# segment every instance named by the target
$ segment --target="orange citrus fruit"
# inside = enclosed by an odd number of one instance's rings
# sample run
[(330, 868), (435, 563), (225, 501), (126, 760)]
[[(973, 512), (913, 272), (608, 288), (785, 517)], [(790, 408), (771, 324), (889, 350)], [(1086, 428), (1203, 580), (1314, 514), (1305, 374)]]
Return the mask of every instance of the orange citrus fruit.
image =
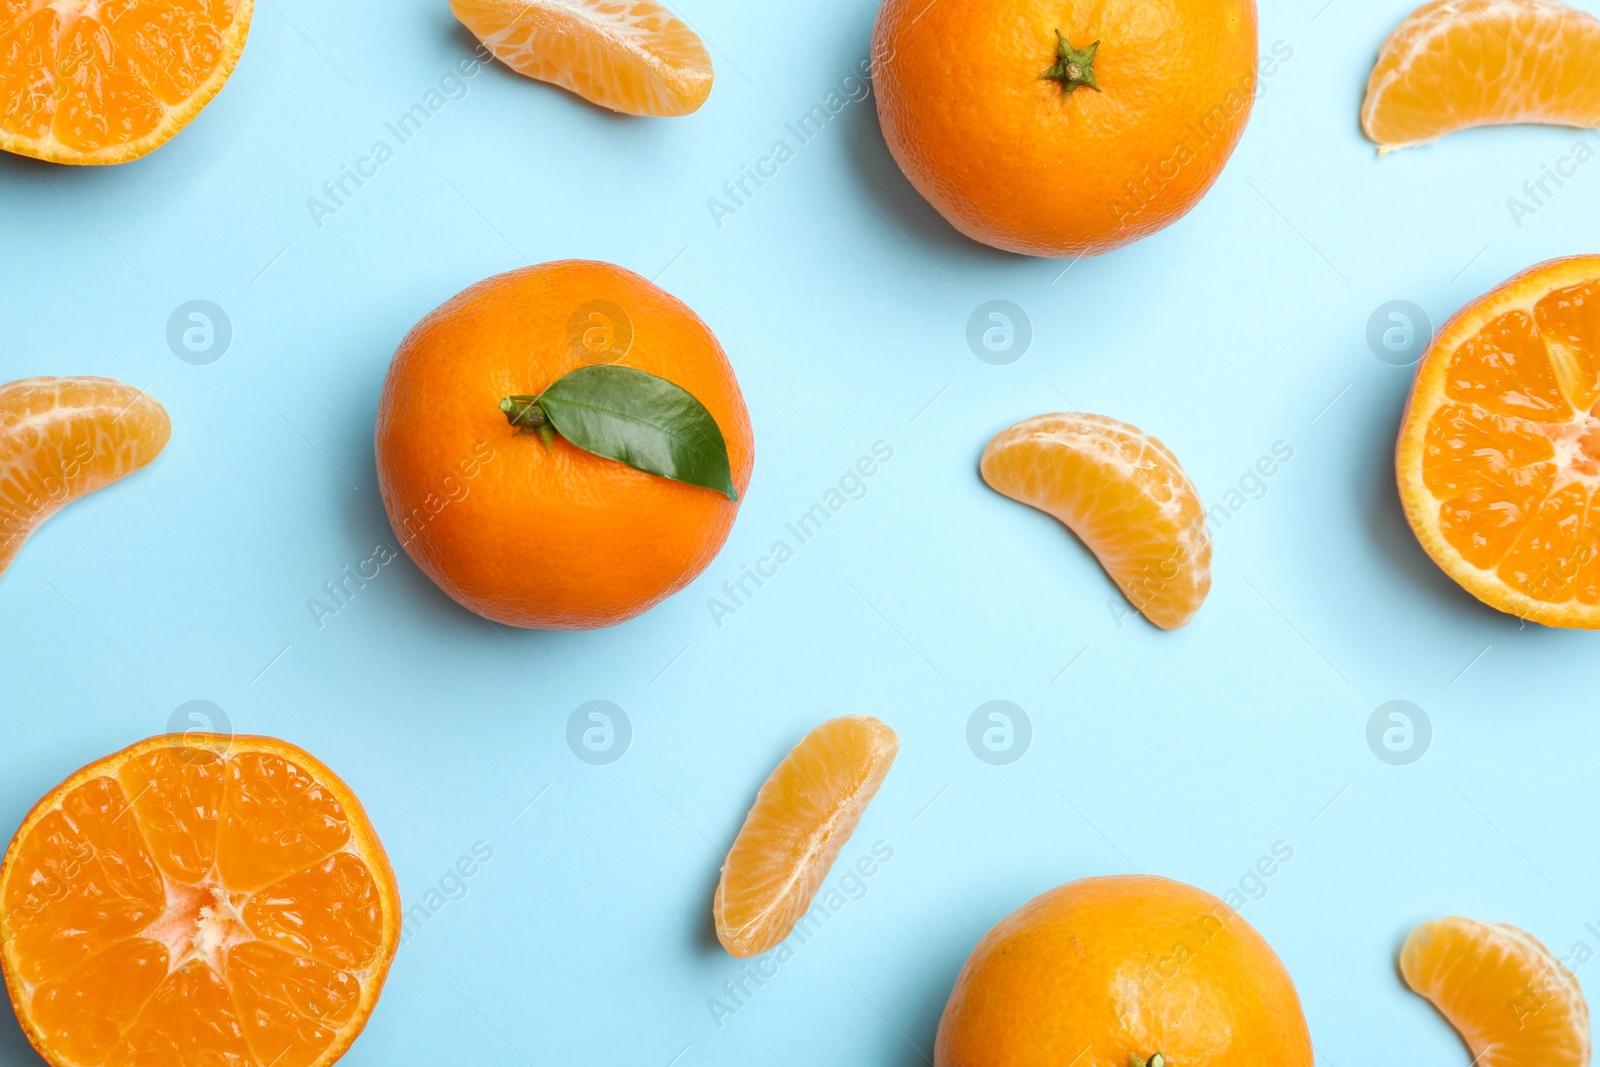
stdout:
[(1163, 1063), (1176, 1067), (1313, 1067), (1313, 1051), (1299, 999), (1287, 971), (1265, 940), (1224, 902), (1192, 886), (1160, 877), (1130, 875), (1089, 878), (1065, 884), (1034, 898), (984, 935), (962, 968), (939, 1023), (934, 1058), (936, 1067), (1115, 1067)]
[(1432, 0), (1409, 15), (1384, 43), (1368, 84), (1360, 119), (1366, 135), (1384, 151), (1429, 142), (1457, 130), (1484, 125), (1542, 123), (1583, 127), (1600, 126), (1600, 82), (1592, 74), (1600, 62), (1600, 20), (1556, 0)]
[(1506, 924), (1488, 924), (1458, 916), (1420, 924), (1405, 941), (1400, 957), (1401, 973), (1410, 988), (1433, 1003), (1468, 1044), (1475, 1067), (1587, 1067), (1590, 1062), (1589, 1016), (1586, 1001), (1573, 974), (1528, 933)]
[(1217, 178), (1244, 130), (1257, 88), (1257, 14), (1252, 0), (883, 0), (873, 39), (874, 85), (882, 131), (892, 155), (917, 191), (962, 233), (985, 244), (1028, 255), (1059, 257), (1099, 254), (1166, 227), (1193, 207)]
[(677, 116), (695, 112), (709, 96), (715, 75), (709, 54), (696, 33), (655, 0), (450, 0), (453, 13), (497, 58), (523, 75), (560, 86), (599, 106), (634, 115)]
[(1078, 413), (1054, 413), (1023, 420), (994, 437), (983, 453), (980, 468), (984, 481), (1001, 494), (1046, 512), (1065, 524), (1087, 546), (1132, 604), (1152, 623), (1167, 630), (1182, 627), (1199, 609), (1211, 585), (1211, 540), (1201, 499), (1174, 454), (1157, 439), (1128, 424), (1104, 416)]
[(163, 450), (170, 436), (170, 421), (164, 408), (141, 390), (109, 379), (89, 377), (62, 378), (40, 377), (0, 384), (0, 575), (5, 571), (25, 541), (38, 526), (66, 504), (146, 466)]
[(633, 272), (603, 262), (561, 261), (504, 273), (470, 287), (427, 316), (402, 342), (385, 381), (377, 420), (376, 453), (380, 488), (391, 524), (410, 557), (456, 602), (496, 622), (542, 629), (585, 629), (615, 624), (637, 615), (688, 583), (710, 563), (728, 536), (739, 503), (715, 491), (658, 476), (581, 449), (559, 436), (547, 446), (509, 422), (501, 401), (514, 394), (537, 394), (579, 367), (616, 366), (646, 372), (683, 388), (704, 406), (723, 435), (733, 483), (742, 498), (753, 464), (754, 447), (746, 407), (731, 366), (709, 328), (684, 304)]
[(807, 911), (839, 853), (887, 775), (898, 750), (898, 737), (886, 724), (869, 716), (845, 716), (822, 723), (797, 744), (765, 781), (725, 861), (714, 897), (713, 910), (718, 940), (734, 957), (747, 958), (769, 951), (785, 939)]
[(212, 1065), (219, 1067), (322, 1067), (338, 1059), (360, 1033), (377, 1000), (399, 940), (399, 897), (387, 857), (358, 801), (328, 768), (292, 744), (268, 738), (189, 733), (154, 737), (84, 767), (44, 797), (26, 817), (0, 864), (0, 959), (16, 1017), (39, 1054), (54, 1067)]
[(1461, 310), (1439, 333), (1420, 362), (1403, 419), (1397, 447), (1397, 480), (1406, 515), (1423, 548), (1450, 577), (1490, 606), (1549, 626), (1600, 628), (1600, 515), (1595, 491), (1600, 480), (1600, 255), (1549, 261), (1520, 274)]
[(245, 45), (255, 0), (6, 0), (0, 3), (0, 149), (61, 164), (116, 164), (136, 159), (158, 148), (188, 124), (210, 102), (230, 76)]

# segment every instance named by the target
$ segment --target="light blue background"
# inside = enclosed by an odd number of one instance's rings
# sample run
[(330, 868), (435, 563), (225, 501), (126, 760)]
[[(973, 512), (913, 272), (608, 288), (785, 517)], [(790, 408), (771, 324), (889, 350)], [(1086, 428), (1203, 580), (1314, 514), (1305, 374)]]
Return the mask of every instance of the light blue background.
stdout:
[[(961, 239), (918, 199), (886, 153), (871, 102), (852, 104), (720, 228), (706, 202), (866, 59), (874, 10), (870, 0), (784, 5), (689, 0), (676, 6), (712, 46), (719, 77), (707, 106), (684, 120), (629, 121), (497, 68), (483, 70), (320, 229), (306, 202), (472, 50), (441, 0), (264, 0), (234, 79), (188, 131), (141, 163), (77, 170), (0, 158), (4, 321), (0, 378), (103, 373), (146, 388), (172, 412), (174, 438), (156, 465), (53, 518), (0, 582), (5, 720), (0, 816), (7, 835), (36, 798), (81, 764), (163, 729), (185, 700), (214, 700), (236, 728), (303, 744), (340, 772), (365, 801), (413, 906), (480, 840), (495, 857), (400, 950), (383, 999), (347, 1063), (922, 1064), (955, 971), (981, 932), (1037, 892), (1078, 876), (1139, 869), (1225, 893), (1281, 840), (1295, 853), (1244, 908), (1296, 977), (1322, 1063), (1468, 1062), (1455, 1036), (1395, 975), (1397, 945), (1417, 921), (1451, 912), (1524, 926), (1564, 956), (1600, 917), (1593, 637), (1520, 625), (1458, 591), (1416, 547), (1397, 506), (1390, 456), (1410, 372), (1376, 359), (1364, 339), (1369, 315), (1388, 299), (1415, 300), (1437, 321), (1531, 262), (1600, 247), (1600, 164), (1587, 166), (1519, 229), (1505, 202), (1584, 135), (1553, 129), (1475, 131), (1379, 161), (1355, 122), (1367, 71), (1406, 0), (1293, 0), (1262, 11), (1262, 49), (1290, 47), (1223, 178), (1190, 217), (1137, 246), (1074, 266), (1001, 254)], [(756, 475), (726, 549), (698, 582), (641, 619), (602, 633), (503, 633), (457, 608), (401, 558), (319, 630), (306, 601), (391, 538), (375, 488), (371, 427), (389, 355), (415, 320), (471, 282), (525, 263), (572, 256), (610, 259), (659, 280), (713, 326), (739, 373), (757, 433)], [(975, 467), (986, 439), (1016, 419), (1072, 406), (1133, 421), (1173, 446), (1211, 505), (1281, 441), (1294, 455), (1215, 536), (1215, 588), (1195, 622), (1171, 635), (1128, 616), (1108, 579), (1058, 525), (985, 489)], [(714, 945), (708, 909), (720, 862), (758, 785), (786, 749), (821, 719), (849, 712), (877, 714), (901, 733), (901, 756), (843, 858), (885, 841), (895, 853), (854, 900), (719, 1029), (706, 1004), (741, 968)], [(879, 440), (894, 459), (740, 611), (715, 626), (706, 603)], [(965, 743), (967, 717), (989, 699), (1014, 700), (1032, 718), (1032, 750), (1010, 767), (980, 763)], [(175, 359), (163, 336), (173, 308), (198, 297), (225, 308), (235, 337), (224, 359), (200, 368)], [(1366, 745), (1367, 718), (1389, 699), (1414, 700), (1433, 721), (1432, 748), (1413, 766), (1387, 766)], [(626, 708), (635, 738), (620, 763), (591, 767), (566, 747), (567, 716), (593, 698)], [(997, 297), (1027, 309), (1035, 339), (1019, 363), (993, 367), (967, 348), (967, 316)], [(8, 1014), (0, 1028), (0, 1063), (37, 1063)]]

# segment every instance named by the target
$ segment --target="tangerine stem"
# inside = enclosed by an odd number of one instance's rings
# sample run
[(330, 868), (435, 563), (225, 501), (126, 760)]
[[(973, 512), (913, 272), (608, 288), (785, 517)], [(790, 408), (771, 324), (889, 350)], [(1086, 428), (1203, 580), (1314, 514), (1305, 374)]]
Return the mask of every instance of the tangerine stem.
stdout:
[(1062, 84), (1065, 94), (1069, 95), (1079, 86), (1086, 86), (1097, 92), (1101, 91), (1092, 65), (1100, 43), (1098, 40), (1083, 50), (1074, 49), (1058, 28), (1056, 33), (1058, 40), (1055, 63), (1039, 77), (1043, 79), (1056, 80)]
[(1131, 1054), (1130, 1059), (1131, 1067), (1166, 1067), (1166, 1062), (1163, 1054), (1157, 1052), (1148, 1061), (1140, 1057), (1136, 1054)]
[(503, 398), (499, 405), (499, 410), (506, 415), (508, 422), (519, 429), (519, 434), (533, 434), (539, 437), (547, 450), (551, 447), (555, 435), (555, 431), (537, 396), (514, 395)]

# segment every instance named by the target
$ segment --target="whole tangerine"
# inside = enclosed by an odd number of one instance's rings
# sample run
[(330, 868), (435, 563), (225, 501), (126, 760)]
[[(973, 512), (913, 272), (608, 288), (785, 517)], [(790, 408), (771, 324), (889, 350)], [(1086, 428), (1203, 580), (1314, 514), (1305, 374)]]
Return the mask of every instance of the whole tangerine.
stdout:
[[(748, 413), (732, 368), (711, 329), (685, 304), (632, 271), (604, 262), (566, 260), (515, 270), (470, 286), (415, 325), (397, 350), (383, 385), (375, 436), (378, 480), (387, 515), (405, 552), (457, 603), (497, 623), (540, 629), (591, 629), (625, 622), (683, 587), (707, 567), (727, 538), (752, 471), (754, 448)], [(595, 367), (625, 368), (666, 380), (699, 402), (721, 432), (733, 495), (652, 473), (577, 446), (561, 434), (533, 434), (507, 414), (510, 399), (536, 397), (575, 370)]]
[(977, 241), (1014, 252), (1047, 258), (1101, 254), (1168, 226), (1190, 210), (1213, 184), (1243, 133), (1257, 90), (1257, 13), (1252, 0), (883, 0), (873, 37), (874, 81), (881, 127), (891, 153), (914, 187), (958, 230)]
[(1153, 1067), (1313, 1067), (1313, 1051), (1299, 999), (1286, 969), (1262, 937), (1222, 901), (1192, 886), (1156, 876), (1088, 877), (1041, 894), (996, 925), (979, 942), (961, 970), (940, 1021), (935, 1044), (935, 1067), (1128, 1067), (1132, 1064)]

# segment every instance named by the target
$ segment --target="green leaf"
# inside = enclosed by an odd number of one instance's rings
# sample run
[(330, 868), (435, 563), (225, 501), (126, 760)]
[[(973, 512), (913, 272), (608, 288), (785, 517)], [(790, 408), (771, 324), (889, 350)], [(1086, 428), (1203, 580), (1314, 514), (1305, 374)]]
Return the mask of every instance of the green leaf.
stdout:
[(538, 398), (537, 404), (556, 431), (577, 447), (652, 474), (718, 492), (737, 501), (725, 440), (713, 416), (695, 396), (668, 380), (631, 368), (613, 365), (589, 365), (573, 371), (554, 382)]

